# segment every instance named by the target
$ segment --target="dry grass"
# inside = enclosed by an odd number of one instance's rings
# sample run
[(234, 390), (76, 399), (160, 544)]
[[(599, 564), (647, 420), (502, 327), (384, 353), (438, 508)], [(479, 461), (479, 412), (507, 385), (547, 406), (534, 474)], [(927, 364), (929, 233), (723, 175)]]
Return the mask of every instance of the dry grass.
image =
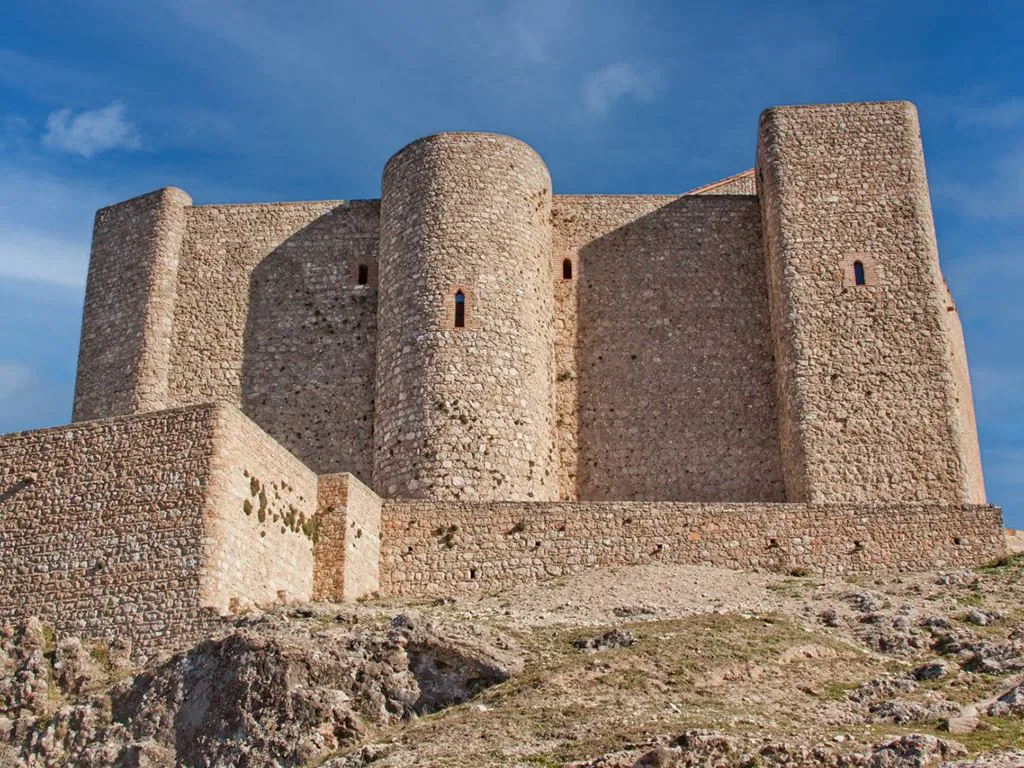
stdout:
[[(628, 748), (641, 748), (693, 728), (810, 744), (845, 734), (844, 750), (861, 752), (890, 737), (915, 732), (950, 738), (939, 722), (870, 724), (848, 699), (849, 691), (874, 678), (906, 674), (911, 667), (937, 658), (927, 647), (901, 658), (872, 652), (857, 636), (867, 625), (843, 595), (866, 588), (876, 595), (890, 619), (902, 608), (912, 607), (916, 616), (943, 615), (978, 639), (1004, 640), (1014, 624), (1024, 621), (1024, 555), (992, 563), (947, 584), (935, 574), (838, 579), (796, 576), (758, 577), (765, 610), (685, 614), (686, 601), (708, 593), (707, 605), (715, 605), (718, 574), (708, 571), (707, 583), (693, 584), (671, 604), (664, 597), (654, 619), (640, 622), (610, 617), (608, 600), (600, 608), (604, 623), (580, 622), (579, 604), (596, 603), (594, 585), (581, 576), (537, 586), (529, 596), (535, 603), (523, 609), (522, 596), (493, 596), (433, 607), (421, 602), (414, 607), (445, 621), (470, 621), (504, 633), (528, 661), (523, 674), (483, 692), (471, 702), (370, 734), (367, 740), (395, 744), (380, 766), (444, 765), (459, 768), (486, 766), (554, 766)], [(902, 698), (925, 703), (939, 696), (965, 705), (989, 697), (1002, 685), (1000, 675), (953, 675), (923, 684)], [(1024, 722), (1019, 718), (984, 718), (977, 732), (955, 736), (974, 754), (1024, 743)], [(585, 654), (573, 649), (572, 641), (596, 635), (613, 626), (634, 632), (637, 645)], [(963, 622), (967, 612), (974, 608), (1003, 611), (1006, 619), (984, 628)], [(839, 628), (825, 627), (816, 617), (825, 608), (836, 608), (847, 617)], [(643, 592), (651, 573), (636, 581), (637, 603), (650, 600)], [(576, 605), (562, 605), (577, 587), (581, 590)]]
[(556, 765), (630, 745), (650, 743), (660, 736), (695, 727), (709, 727), (728, 732), (805, 731), (799, 723), (804, 711), (829, 698), (821, 661), (830, 660), (828, 677), (850, 689), (874, 672), (866, 653), (860, 654), (831, 636), (805, 629), (787, 617), (702, 614), (691, 618), (620, 625), (636, 633), (637, 645), (585, 654), (573, 649), (572, 641), (600, 633), (590, 630), (541, 628), (519, 638), (534, 662), (520, 675), (479, 695), (474, 701), (376, 735), (402, 744), (402, 752), (415, 753), (418, 763), (463, 766), (509, 765), (511, 761), (527, 765)]

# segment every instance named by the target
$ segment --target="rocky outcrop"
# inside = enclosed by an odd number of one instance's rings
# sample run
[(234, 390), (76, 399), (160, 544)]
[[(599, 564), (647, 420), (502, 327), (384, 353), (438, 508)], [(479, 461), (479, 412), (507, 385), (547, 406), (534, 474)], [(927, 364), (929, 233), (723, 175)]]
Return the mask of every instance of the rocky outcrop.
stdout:
[(267, 615), (244, 620), (229, 632), (140, 670), (116, 670), (103, 646), (86, 650), (76, 638), (52, 639), (35, 619), (6, 634), (0, 647), (0, 742), (8, 745), (7, 761), (28, 766), (236, 766), (251, 768), (306, 765), (362, 738), (368, 726), (387, 724), (466, 701), (480, 691), (517, 673), (521, 664), (503, 641), (468, 627), (443, 629), (403, 614), (386, 624), (366, 626), (312, 616), (308, 622)]
[(699, 768), (712, 765), (718, 768), (847, 768), (920, 768), (927, 766), (947, 765), (949, 760), (967, 756), (967, 749), (957, 742), (921, 734), (911, 734), (879, 743), (868, 752), (844, 752), (841, 742), (801, 745), (766, 739), (741, 738), (709, 730), (690, 730), (671, 741), (657, 744), (637, 757), (635, 751), (605, 755), (593, 760), (571, 764), (568, 768)]

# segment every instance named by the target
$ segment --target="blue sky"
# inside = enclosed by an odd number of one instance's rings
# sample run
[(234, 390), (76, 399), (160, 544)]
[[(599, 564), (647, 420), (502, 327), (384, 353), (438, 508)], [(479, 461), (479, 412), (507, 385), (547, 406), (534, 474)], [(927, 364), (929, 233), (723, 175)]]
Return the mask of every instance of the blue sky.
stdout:
[(392, 2), (241, 0), (166, 0), (39, 3), (0, 1), (0, 433), (69, 421), (92, 216), (97, 208), (167, 184), (181, 186), (199, 203), (379, 196), (380, 170), (390, 154), (415, 137), (441, 130), (488, 130), (518, 135), (538, 149), (552, 171), (556, 193), (678, 193), (752, 166), (758, 113), (771, 104), (910, 98), (919, 106), (943, 268), (959, 305), (967, 337), (989, 497), (1005, 507), (1007, 524), (1024, 527), (1024, 359), (1024, 85), (1024, 2), (719, 2), (563, 0)]

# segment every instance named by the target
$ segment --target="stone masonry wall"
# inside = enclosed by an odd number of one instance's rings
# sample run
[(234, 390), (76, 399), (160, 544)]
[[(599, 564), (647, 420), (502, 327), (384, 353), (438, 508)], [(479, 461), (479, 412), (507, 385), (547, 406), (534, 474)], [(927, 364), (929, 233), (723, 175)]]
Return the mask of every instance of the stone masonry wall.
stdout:
[(757, 198), (750, 196), (709, 195), (674, 197), (558, 196), (554, 203), (554, 263), (568, 257), (575, 264), (574, 285), (557, 288), (557, 430), (562, 468), (562, 497), (589, 500), (784, 501), (768, 305)]
[[(374, 489), (386, 497), (552, 499), (557, 496), (557, 459), (554, 446), (553, 301), (551, 266), (551, 187), (546, 167), (533, 150), (516, 139), (488, 134), (440, 134), (417, 141), (396, 154), (385, 167), (382, 193)], [(466, 301), (466, 327), (454, 326), (454, 298), (461, 291)]]
[(382, 594), (395, 596), (440, 594), (502, 587), (597, 567), (659, 562), (714, 565), (735, 568), (799, 568), (825, 575), (893, 569), (925, 569), (974, 565), (1002, 556), (1006, 547), (999, 508), (983, 506), (948, 506), (932, 504), (866, 505), (629, 503), (625, 502), (550, 503), (386, 501), (383, 509), (381, 579)]
[(757, 193), (755, 175), (755, 169), (751, 169), (718, 181), (693, 189), (685, 194), (689, 195), (753, 195)]
[(349, 473), (333, 474), (319, 477), (314, 599), (338, 602), (354, 600), (377, 592), (379, 587), (381, 499)]
[(233, 407), (217, 407), (214, 425), (215, 453), (207, 509), (200, 602), (224, 614), (268, 604), (311, 599), (313, 586), (315, 522), (317, 507), (317, 476), (249, 419)]
[(179, 189), (166, 188), (100, 210), (96, 215), (87, 284), (73, 417), (77, 421), (162, 409), (169, 405), (168, 375), (171, 347), (171, 325), (176, 289), (179, 252), (185, 228), (185, 212), (192, 199)]
[[(317, 473), (349, 471), (369, 482), (372, 464), (373, 392), (376, 304), (376, 258), (379, 205), (376, 201), (255, 205), (203, 206), (188, 209), (175, 312), (171, 394), (178, 405), (219, 399), (238, 404), (246, 414)], [(357, 281), (358, 264), (367, 264), (371, 281), (361, 286)]]
[[(272, 516), (294, 504), (312, 516), (316, 496), (315, 477), (230, 405), (205, 405), (81, 423), (68, 427), (13, 434), (0, 439), (0, 543), (6, 587), (0, 594), (0, 625), (36, 614), (60, 631), (92, 638), (130, 638), (138, 656), (184, 644), (215, 626), (217, 613), (284, 598), (309, 599), (312, 582), (312, 543), (302, 530), (282, 530)], [(259, 522), (260, 490), (268, 494), (265, 522)], [(250, 487), (257, 478), (261, 489)]]
[(138, 649), (166, 646), (175, 633), (186, 637), (202, 631), (214, 614), (200, 610), (200, 579), (205, 506), (213, 469), (215, 411), (208, 406), (89, 422), (74, 426), (9, 435), (0, 440), (0, 551), (3, 555), (4, 590), (0, 590), (0, 624), (36, 614), (63, 632), (99, 638), (128, 637)]
[[(980, 503), (984, 494), (965, 363), (958, 345), (959, 328), (940, 272), (916, 111), (908, 102), (772, 108), (761, 115), (758, 167), (781, 407), (782, 448), (788, 497), (791, 501), (942, 501), (952, 503)], [(850, 273), (858, 260), (869, 278), (859, 287)]]

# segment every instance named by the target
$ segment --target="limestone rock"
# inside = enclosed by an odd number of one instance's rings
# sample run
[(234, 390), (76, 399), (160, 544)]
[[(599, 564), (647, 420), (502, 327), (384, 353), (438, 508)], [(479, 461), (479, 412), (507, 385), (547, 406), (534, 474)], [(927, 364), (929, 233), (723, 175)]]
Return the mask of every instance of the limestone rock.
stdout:
[(599, 636), (574, 641), (573, 645), (577, 650), (591, 652), (599, 651), (617, 647), (628, 647), (636, 644), (637, 640), (633, 633), (627, 630), (612, 629)]
[(948, 666), (942, 662), (936, 662), (918, 666), (912, 670), (911, 675), (916, 680), (936, 680), (946, 676), (948, 673)]

